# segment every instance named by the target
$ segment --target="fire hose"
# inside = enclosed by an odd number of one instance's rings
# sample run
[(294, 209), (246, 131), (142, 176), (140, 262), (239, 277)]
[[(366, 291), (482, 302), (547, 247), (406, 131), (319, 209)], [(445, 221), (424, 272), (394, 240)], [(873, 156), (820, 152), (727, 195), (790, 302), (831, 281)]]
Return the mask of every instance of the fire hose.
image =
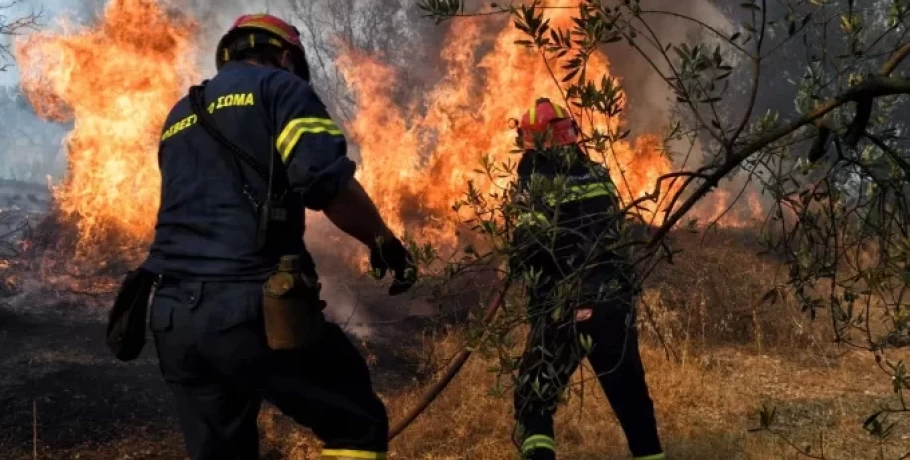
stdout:
[[(471, 355), (472, 351), (466, 348), (461, 350), (454, 360), (451, 362), (443, 376), (428, 389), (421, 398), (416, 406), (411, 409), (405, 416), (391, 427), (388, 438), (391, 441), (409, 426), (420, 414), (424, 412), (435, 399), (449, 384), (459, 372)], [(507, 282), (489, 304), (483, 317), (483, 324), (487, 324), (491, 320), (502, 305), (509, 287), (509, 283)]]

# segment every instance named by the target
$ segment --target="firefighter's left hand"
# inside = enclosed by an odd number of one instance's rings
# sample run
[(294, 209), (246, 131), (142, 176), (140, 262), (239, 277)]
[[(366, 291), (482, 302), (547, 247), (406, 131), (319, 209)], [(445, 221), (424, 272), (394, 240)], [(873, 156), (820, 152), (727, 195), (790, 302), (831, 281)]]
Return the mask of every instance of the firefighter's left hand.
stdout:
[(394, 273), (394, 280), (388, 291), (389, 295), (396, 296), (410, 289), (415, 283), (417, 279), (417, 268), (412, 256), (399, 239), (393, 238), (372, 246), (370, 255), (371, 275), (378, 280), (383, 278), (389, 269)]

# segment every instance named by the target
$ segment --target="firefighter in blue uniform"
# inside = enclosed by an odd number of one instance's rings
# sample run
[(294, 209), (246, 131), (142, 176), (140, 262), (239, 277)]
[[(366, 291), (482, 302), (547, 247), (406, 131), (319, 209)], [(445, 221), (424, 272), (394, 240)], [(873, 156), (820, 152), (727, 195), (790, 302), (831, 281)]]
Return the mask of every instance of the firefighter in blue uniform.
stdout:
[(578, 144), (577, 126), (568, 111), (544, 98), (538, 100), (519, 122), (519, 140), (525, 150), (517, 166), (518, 182), (514, 199), (519, 212), (513, 243), (512, 266), (528, 284), (530, 333), (519, 368), (519, 377), (514, 396), (514, 411), (518, 423), (516, 439), (524, 459), (551, 460), (556, 458), (553, 417), (571, 376), (586, 356), (624, 431), (633, 457), (638, 460), (665, 459), (658, 435), (654, 413), (639, 352), (633, 303), (638, 283), (628, 257), (614, 247), (620, 240), (624, 221), (614, 185), (606, 169), (590, 159)]
[[(153, 244), (143, 268), (160, 276), (151, 307), (150, 320), (163, 377), (175, 396), (186, 447), (192, 460), (258, 459), (257, 415), (263, 400), (269, 401), (291, 418), (310, 429), (324, 442), (323, 459), (380, 459), (386, 457), (388, 422), (385, 406), (374, 392), (366, 362), (339, 327), (330, 323), (317, 347), (290, 351), (272, 350), (266, 341), (262, 311), (263, 285), (283, 254), (299, 254), (303, 273), (315, 279), (315, 268), (303, 242), (304, 208), (323, 212), (337, 227), (368, 246), (373, 272), (381, 277), (387, 272), (395, 274), (390, 294), (402, 293), (415, 282), (416, 272), (408, 250), (388, 229), (372, 201), (353, 176), (355, 164), (347, 158), (344, 137), (309, 84), (308, 66), (297, 29), (271, 15), (246, 15), (239, 18), (218, 45), (217, 74), (203, 86), (202, 99), (211, 118), (198, 116), (188, 96), (177, 103), (167, 118), (160, 141), (159, 160), (162, 177), (161, 202)], [(262, 242), (260, 230), (263, 197), (272, 193), (272, 179), (287, 186), (268, 218), (279, 222)], [(254, 163), (236, 161), (239, 155), (201, 126), (201, 119), (211, 119), (226, 139), (253, 156)], [(256, 163), (270, 172), (267, 180), (257, 173)]]

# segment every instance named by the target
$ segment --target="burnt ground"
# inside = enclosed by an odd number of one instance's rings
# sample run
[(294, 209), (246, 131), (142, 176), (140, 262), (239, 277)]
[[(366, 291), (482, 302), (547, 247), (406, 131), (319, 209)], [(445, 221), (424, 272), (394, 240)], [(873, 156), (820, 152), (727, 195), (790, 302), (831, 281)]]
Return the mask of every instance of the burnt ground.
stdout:
[[(150, 337), (139, 359), (125, 364), (113, 358), (105, 344), (105, 314), (112, 296), (91, 297), (56, 291), (47, 287), (30, 286), (26, 291), (0, 300), (0, 459), (7, 460), (33, 458), (33, 449), (37, 448), (37, 459), (185, 459), (171, 396), (159, 375), (153, 342)], [(370, 322), (360, 321), (355, 325), (361, 329), (368, 327), (367, 338), (350, 335), (369, 359), (378, 391), (391, 394), (424, 375), (418, 371), (419, 355), (407, 351), (417, 349), (417, 334), (407, 333), (433, 326), (428, 319), (416, 317), (374, 317)], [(280, 459), (278, 451), (269, 454), (269, 445), (263, 445), (264, 458)], [(280, 416), (278, 426), (292, 423)], [(351, 326), (343, 315), (339, 323)]]
[[(0, 248), (0, 460), (42, 459), (185, 459), (171, 395), (160, 377), (151, 336), (139, 359), (125, 364), (113, 358), (105, 344), (106, 315), (114, 294), (91, 295), (74, 293), (64, 276), (39, 273), (38, 264), (15, 251), (16, 243), (28, 230), (3, 241), (14, 243)], [(438, 313), (425, 302), (413, 300), (421, 295), (391, 299), (372, 281), (359, 278), (337, 256), (350, 257), (330, 243), (335, 253), (315, 254), (323, 276), (324, 296), (330, 305), (327, 315), (345, 328), (369, 360), (378, 392), (391, 394), (428, 375), (426, 370), (420, 371), (419, 331), (438, 326)], [(0, 216), (7, 231), (19, 225), (9, 215), (27, 216), (34, 229), (50, 200), (47, 191), (38, 186), (0, 181)], [(277, 422), (270, 421), (270, 429), (287, 429), (291, 422), (279, 416)], [(264, 458), (280, 459), (282, 454), (263, 443)]]
[[(112, 358), (104, 343), (104, 323), (95, 315), (83, 311), (86, 307), (66, 301), (43, 305), (40, 312), (4, 305), (0, 310), (0, 408), (0, 459), (32, 458), (35, 447), (40, 458), (183, 458), (168, 392), (159, 377), (151, 346), (147, 348), (140, 359), (130, 364), (121, 363)], [(130, 449), (109, 451), (109, 446), (125, 439), (129, 439)], [(149, 455), (133, 456), (144, 451), (144, 443), (155, 449)], [(37, 433), (37, 445), (32, 444)]]

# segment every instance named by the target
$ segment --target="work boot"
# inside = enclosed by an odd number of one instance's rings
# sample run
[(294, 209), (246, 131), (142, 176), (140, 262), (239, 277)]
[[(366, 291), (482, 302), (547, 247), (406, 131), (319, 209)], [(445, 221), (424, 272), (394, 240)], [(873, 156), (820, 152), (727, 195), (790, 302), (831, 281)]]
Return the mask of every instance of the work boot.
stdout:
[(556, 460), (556, 451), (555, 441), (552, 437), (545, 435), (533, 435), (526, 438), (521, 445), (522, 457), (523, 460)]

